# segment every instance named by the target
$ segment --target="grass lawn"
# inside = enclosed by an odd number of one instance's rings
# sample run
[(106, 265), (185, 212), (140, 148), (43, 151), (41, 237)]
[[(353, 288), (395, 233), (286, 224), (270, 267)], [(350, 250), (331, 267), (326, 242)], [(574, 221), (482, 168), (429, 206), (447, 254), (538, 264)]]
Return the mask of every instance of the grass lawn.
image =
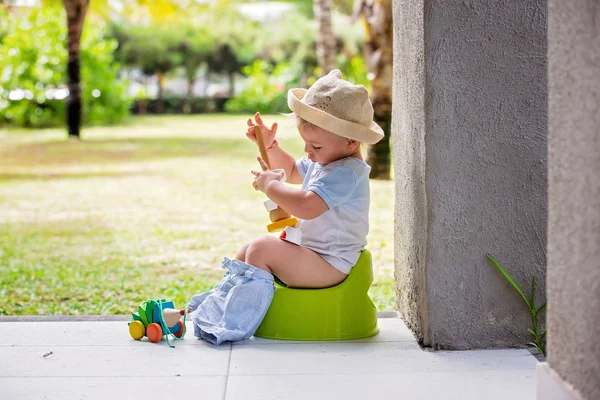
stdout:
[[(85, 128), (82, 141), (67, 141), (64, 129), (29, 131), (0, 129), (0, 300), (0, 315), (27, 315), (128, 314), (146, 299), (162, 297), (172, 300), (182, 308), (193, 294), (211, 289), (222, 278), (221, 261), (224, 256), (232, 257), (241, 245), (265, 233), (268, 216), (262, 204), (266, 197), (252, 189), (250, 169), (259, 168), (256, 161), (257, 147), (245, 138), (246, 116), (204, 115), (200, 116), (136, 117), (121, 126)], [(370, 293), (379, 310), (393, 309), (393, 181), (372, 181), (371, 228), (368, 246), (374, 257), (375, 279)], [(263, 116), (267, 123), (279, 122), (280, 145), (297, 157), (303, 156), (301, 141), (291, 121), (281, 115)]]

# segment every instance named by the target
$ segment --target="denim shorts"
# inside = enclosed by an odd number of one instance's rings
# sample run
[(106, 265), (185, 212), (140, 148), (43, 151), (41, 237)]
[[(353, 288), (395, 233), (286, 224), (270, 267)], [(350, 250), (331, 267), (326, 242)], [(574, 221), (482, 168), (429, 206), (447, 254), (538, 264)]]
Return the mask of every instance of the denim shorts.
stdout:
[(272, 301), (275, 289), (273, 275), (266, 271), (237, 260), (225, 258), (222, 265), (226, 272), (220, 283), (215, 286), (212, 290), (193, 296), (187, 306), (191, 312), (191, 318), (194, 324), (194, 333), (196, 337), (206, 340), (213, 344), (218, 345), (225, 341), (243, 340), (251, 337), (258, 328), (264, 317)]

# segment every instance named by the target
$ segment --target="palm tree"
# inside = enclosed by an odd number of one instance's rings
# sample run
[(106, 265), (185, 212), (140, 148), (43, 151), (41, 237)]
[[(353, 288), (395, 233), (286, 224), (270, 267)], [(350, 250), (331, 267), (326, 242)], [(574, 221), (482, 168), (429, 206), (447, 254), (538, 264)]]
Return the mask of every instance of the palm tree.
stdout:
[(315, 19), (317, 20), (318, 32), (316, 46), (317, 44), (317, 57), (321, 76), (325, 75), (331, 70), (336, 68), (336, 41), (331, 22), (331, 18), (332, 0), (314, 0), (313, 4)]
[(81, 102), (80, 71), (80, 59), (79, 54), (80, 40), (83, 29), (83, 25), (89, 4), (89, 0), (63, 0), (65, 9), (67, 14), (68, 34), (67, 38), (68, 60), (67, 72), (68, 74), (68, 87), (69, 93), (66, 110), (68, 131), (69, 137), (80, 138), (81, 112)]
[[(101, 17), (107, 17), (111, 10), (108, 0), (94, 0), (92, 8), (89, 0), (62, 0), (67, 15), (68, 31), (67, 43), (68, 53), (68, 83), (69, 95), (67, 99), (67, 124), (69, 137), (80, 138), (81, 112), (80, 59), (79, 54), (80, 41), (87, 11), (91, 8), (91, 12)], [(142, 14), (142, 18), (165, 21), (176, 15), (183, 9), (176, 0), (129, 0), (123, 2), (123, 14), (130, 15)], [(57, 4), (57, 0), (42, 0), (42, 6), (52, 6)], [(143, 9), (145, 13), (135, 13)]]
[(363, 21), (366, 30), (364, 51), (372, 88), (371, 99), (374, 109), (374, 119), (383, 129), (385, 134), (384, 139), (369, 148), (368, 153), (368, 161), (372, 168), (371, 173), (371, 178), (380, 179), (390, 179), (390, 146), (393, 74), (393, 41), (392, 0), (356, 0), (354, 8), (353, 19), (355, 20), (360, 17)]

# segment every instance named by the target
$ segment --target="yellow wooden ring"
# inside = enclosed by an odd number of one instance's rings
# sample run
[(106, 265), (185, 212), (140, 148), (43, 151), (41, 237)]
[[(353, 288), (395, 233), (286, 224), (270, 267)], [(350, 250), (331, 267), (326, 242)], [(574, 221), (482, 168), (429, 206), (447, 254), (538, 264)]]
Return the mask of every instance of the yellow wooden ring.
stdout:
[(286, 227), (289, 226), (293, 227), (297, 224), (298, 220), (296, 217), (291, 217), (269, 224), (267, 227), (268, 232), (274, 232), (282, 230)]

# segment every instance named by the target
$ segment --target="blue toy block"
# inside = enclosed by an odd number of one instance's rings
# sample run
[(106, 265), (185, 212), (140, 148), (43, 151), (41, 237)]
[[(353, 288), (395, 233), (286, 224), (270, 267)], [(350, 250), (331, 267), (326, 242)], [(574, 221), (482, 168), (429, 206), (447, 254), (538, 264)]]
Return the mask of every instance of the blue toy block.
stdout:
[(174, 302), (170, 301), (161, 302), (162, 308), (161, 310), (159, 303), (155, 303), (153, 311), (153, 322), (160, 324), (162, 330), (165, 335), (169, 330), (171, 333), (176, 333), (180, 331), (179, 324), (177, 323), (172, 327), (168, 327), (168, 331), (166, 325), (162, 321), (162, 310), (167, 309), (174, 309)]

